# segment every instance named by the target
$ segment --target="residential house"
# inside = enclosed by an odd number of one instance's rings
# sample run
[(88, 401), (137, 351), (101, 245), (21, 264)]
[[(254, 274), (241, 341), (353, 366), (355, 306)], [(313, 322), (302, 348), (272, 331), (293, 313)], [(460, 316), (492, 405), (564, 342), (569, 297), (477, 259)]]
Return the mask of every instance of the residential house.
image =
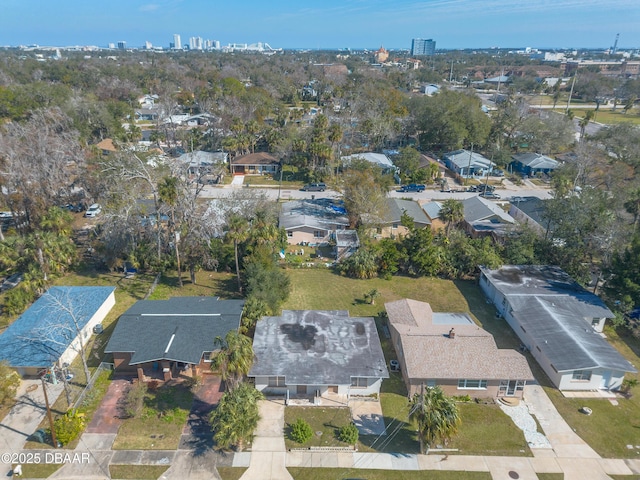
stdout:
[(295, 396), (314, 396), (316, 403), (321, 402), (322, 397), (336, 397), (367, 396), (379, 393), (382, 380), (389, 377), (381, 345), (373, 317), (350, 317), (348, 311), (334, 311), (284, 310), (281, 316), (264, 317), (257, 323), (253, 346), (255, 355), (255, 360), (248, 376), (255, 379), (255, 388), (269, 394), (284, 395), (288, 398)]
[(464, 216), (463, 225), (468, 234), (474, 238), (490, 236), (495, 240), (498, 240), (509, 232), (508, 231), (516, 221), (498, 205), (496, 203), (479, 196), (473, 196), (462, 201), (464, 212)]
[(231, 161), (231, 173), (234, 174), (258, 175), (269, 174), (274, 174), (279, 171), (280, 163), (276, 158), (265, 152), (259, 152), (255, 153), (239, 156)]
[(341, 160), (344, 166), (348, 167), (353, 161), (365, 161), (370, 163), (375, 166), (379, 167), (384, 173), (395, 171), (395, 167), (389, 158), (385, 154), (381, 153), (365, 152), (367, 153), (359, 153), (341, 157)]
[(512, 155), (512, 159), (511, 166), (513, 170), (523, 175), (532, 177), (542, 173), (549, 174), (559, 167), (560, 163), (552, 158), (536, 153), (522, 153), (520, 154)]
[(101, 151), (102, 155), (109, 155), (109, 154), (117, 152), (117, 148), (116, 148), (112, 139), (110, 138), (106, 138), (96, 144), (96, 148), (97, 148)]
[(478, 176), (483, 176), (492, 172), (495, 164), (479, 153), (462, 149), (443, 154), (443, 161), (448, 168), (457, 174), (463, 177)]
[(58, 286), (51, 288), (37, 300), (0, 335), (0, 361), (4, 360), (23, 377), (36, 377), (41, 370), (48, 370), (54, 367), (63, 368), (72, 363), (83, 346), (87, 344), (95, 326), (100, 324), (115, 304), (114, 287), (76, 287)]
[(216, 152), (195, 151), (182, 154), (177, 160), (185, 167), (189, 176), (195, 177), (201, 180), (205, 180), (209, 183), (217, 183), (221, 182), (227, 169), (228, 153), (224, 152)]
[(324, 198), (320, 199), (310, 199), (289, 201), (282, 204), (279, 219), (279, 226), (286, 230), (288, 243), (294, 245), (325, 245), (329, 243), (333, 235), (338, 231), (344, 231), (348, 229), (349, 223), (343, 204), (330, 199)]
[(442, 208), (442, 203), (437, 201), (433, 201), (433, 200), (422, 205), (422, 208), (427, 216), (431, 224), (431, 228), (434, 232), (441, 229), (445, 228), (446, 224), (441, 220), (440, 216), (440, 212)]
[(142, 300), (137, 302), (121, 316), (105, 349), (105, 353), (113, 354), (114, 369), (121, 373), (136, 374), (141, 381), (151, 378), (157, 378), (167, 381), (182, 375), (195, 376), (210, 372), (210, 357), (215, 348), (214, 341), (216, 337), (225, 337), (230, 330), (238, 330), (244, 306), (244, 300), (221, 300), (216, 297), (175, 297), (168, 300)]
[(391, 337), (405, 383), (410, 396), (421, 391), (423, 387), (440, 386), (447, 395), (469, 395), (473, 397), (522, 397), (525, 383), (534, 379), (525, 357), (514, 349), (498, 349), (492, 335), (475, 324), (467, 313), (434, 313), (428, 303), (407, 299), (385, 303)]
[(358, 235), (356, 230), (336, 230), (333, 234), (333, 239), (335, 243), (334, 254), (336, 261), (339, 262), (347, 258), (357, 251), (360, 245)]
[(549, 221), (544, 218), (545, 205), (545, 201), (537, 197), (512, 197), (510, 200), (509, 215), (514, 218), (517, 222), (527, 226), (539, 234), (544, 235), (549, 227)]
[(601, 333), (606, 319), (615, 316), (597, 296), (581, 287), (567, 274), (558, 267), (547, 266), (508, 265), (496, 270), (481, 268), (480, 285), (489, 301), (493, 302), (496, 308), (540, 365), (555, 386), (560, 390), (614, 390), (620, 387), (626, 372), (637, 373), (636, 368), (608, 343)]
[(409, 229), (402, 225), (402, 218), (405, 213), (412, 219), (416, 228), (429, 228), (431, 223), (425, 212), (416, 201), (394, 198), (386, 198), (386, 209), (380, 223), (376, 231), (376, 237), (386, 238), (390, 238), (409, 233)]

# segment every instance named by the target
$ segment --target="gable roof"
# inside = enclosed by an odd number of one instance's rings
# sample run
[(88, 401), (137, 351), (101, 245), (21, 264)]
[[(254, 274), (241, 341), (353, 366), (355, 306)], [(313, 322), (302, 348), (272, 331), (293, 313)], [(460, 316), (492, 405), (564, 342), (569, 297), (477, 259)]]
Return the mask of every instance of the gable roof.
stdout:
[(463, 200), (464, 215), (464, 219), (469, 223), (488, 220), (493, 220), (499, 223), (514, 223), (514, 219), (500, 208), (497, 204), (479, 196), (474, 196)]
[(384, 169), (390, 169), (394, 168), (394, 166), (390, 159), (385, 155), (381, 153), (365, 152), (367, 153), (359, 153), (341, 157), (342, 162), (347, 165), (351, 163), (351, 161), (359, 159), (364, 160), (380, 167)]
[(265, 152), (257, 152), (251, 154), (239, 156), (232, 160), (232, 165), (279, 165), (280, 163), (276, 158), (269, 154)]
[(549, 157), (536, 153), (524, 153), (520, 154), (511, 155), (513, 160), (531, 168), (532, 169), (554, 169), (559, 166), (559, 162)]
[(545, 204), (546, 200), (541, 199), (537, 197), (513, 197), (509, 200), (512, 207), (518, 209), (535, 222), (541, 226), (547, 226), (548, 221), (544, 218)]
[(414, 221), (417, 224), (425, 226), (431, 224), (431, 222), (423, 210), (417, 202), (410, 200), (405, 200), (394, 198), (387, 198), (388, 211), (385, 220), (389, 223), (400, 223), (404, 212), (406, 212)]
[(614, 314), (609, 310), (599, 297), (583, 288), (561, 269), (553, 266), (507, 265), (497, 270), (491, 270), (481, 267), (482, 272), (496, 289), (506, 297), (513, 311), (512, 315), (525, 329), (540, 350), (549, 360), (557, 371), (567, 371), (579, 369), (590, 369), (599, 367), (628, 372), (636, 372), (634, 367), (587, 323), (588, 318), (613, 318)]
[[(411, 379), (509, 379), (530, 380), (534, 378), (532, 373), (524, 356), (512, 349), (498, 349), (492, 335), (478, 326), (467, 313), (433, 313), (429, 303), (408, 299), (385, 303), (390, 325), (399, 333), (407, 376)], [(456, 333), (454, 338), (448, 337), (452, 327)]]
[(467, 169), (468, 167), (485, 169), (496, 165), (495, 164), (482, 155), (476, 152), (472, 152), (464, 149), (454, 151), (443, 154), (443, 158), (453, 164), (459, 169)]
[(433, 220), (440, 217), (440, 211), (442, 208), (442, 203), (435, 201), (426, 202), (422, 207), (429, 219)]
[(336, 225), (344, 226), (348, 226), (349, 222), (343, 205), (330, 199), (322, 198), (323, 199), (305, 200), (296, 200), (283, 203), (281, 207), (281, 212), (279, 216), (279, 226), (287, 230), (304, 227), (315, 228), (321, 230), (333, 230)]
[(0, 337), (0, 360), (7, 360), (12, 367), (39, 367), (48, 368), (56, 362), (77, 337), (78, 330), (82, 330), (114, 291), (116, 287), (72, 287), (60, 286), (51, 288), (5, 330)]
[(129, 364), (134, 365), (163, 359), (191, 364), (199, 364), (203, 353), (214, 349), (214, 339), (219, 336), (224, 338), (229, 331), (238, 329), (244, 305), (244, 300), (220, 300), (214, 297), (175, 297), (168, 300), (143, 300), (136, 303), (121, 316), (104, 353), (128, 352), (133, 354)]
[(373, 318), (365, 317), (350, 317), (348, 311), (334, 311), (284, 310), (280, 317), (265, 317), (257, 323), (253, 346), (256, 359), (249, 373), (250, 377), (263, 376), (284, 376), (287, 385), (338, 385), (351, 384), (351, 377), (384, 378), (389, 377), (376, 327)]

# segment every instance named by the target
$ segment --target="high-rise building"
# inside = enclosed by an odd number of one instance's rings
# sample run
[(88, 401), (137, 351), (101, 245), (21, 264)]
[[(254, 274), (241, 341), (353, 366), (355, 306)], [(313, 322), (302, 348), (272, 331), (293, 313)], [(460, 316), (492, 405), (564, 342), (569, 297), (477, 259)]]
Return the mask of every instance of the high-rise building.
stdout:
[(126, 50), (126, 41), (118, 41), (117, 46), (118, 49), (122, 50)]
[(411, 52), (411, 56), (431, 56), (435, 54), (436, 42), (432, 39), (424, 39), (416, 38), (412, 40)]
[(149, 50), (153, 48), (152, 43), (149, 41), (145, 41), (145, 49)]
[(202, 38), (200, 37), (190, 37), (189, 42), (189, 46), (190, 50), (202, 50), (203, 46), (202, 45)]
[(181, 40), (180, 34), (174, 34), (173, 36), (174, 42), (173, 40), (174, 49), (182, 49)]

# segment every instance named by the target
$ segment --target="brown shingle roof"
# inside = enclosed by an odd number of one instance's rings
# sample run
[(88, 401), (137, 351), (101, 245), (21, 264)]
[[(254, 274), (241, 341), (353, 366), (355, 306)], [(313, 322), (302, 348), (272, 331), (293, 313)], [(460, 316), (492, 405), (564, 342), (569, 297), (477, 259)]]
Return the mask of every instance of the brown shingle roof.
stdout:
[(258, 152), (250, 154), (237, 157), (232, 161), (232, 165), (270, 165), (279, 164), (278, 160), (269, 154), (265, 152)]
[(114, 145), (113, 141), (111, 138), (107, 138), (96, 144), (96, 147), (103, 151), (116, 152), (117, 150)]
[[(514, 350), (498, 349), (492, 335), (471, 321), (467, 324), (455, 322), (446, 324), (448, 318), (454, 320), (459, 317), (465, 316), (471, 320), (466, 314), (446, 314), (432, 313), (429, 303), (408, 299), (385, 303), (390, 325), (400, 334), (406, 372), (410, 379), (511, 379), (532, 380), (533, 375), (524, 356)], [(455, 338), (450, 338), (448, 334), (453, 325), (455, 332)]]

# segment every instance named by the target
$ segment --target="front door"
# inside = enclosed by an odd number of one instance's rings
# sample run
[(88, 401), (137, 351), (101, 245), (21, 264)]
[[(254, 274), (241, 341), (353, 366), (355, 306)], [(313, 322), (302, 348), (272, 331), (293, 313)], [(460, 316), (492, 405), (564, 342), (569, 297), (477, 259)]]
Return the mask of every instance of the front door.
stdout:
[(517, 380), (501, 380), (499, 388), (499, 396), (505, 396), (510, 397), (515, 395), (517, 384)]
[(338, 394), (338, 386), (336, 385), (331, 385), (329, 386), (328, 387), (328, 393), (337, 394)]

